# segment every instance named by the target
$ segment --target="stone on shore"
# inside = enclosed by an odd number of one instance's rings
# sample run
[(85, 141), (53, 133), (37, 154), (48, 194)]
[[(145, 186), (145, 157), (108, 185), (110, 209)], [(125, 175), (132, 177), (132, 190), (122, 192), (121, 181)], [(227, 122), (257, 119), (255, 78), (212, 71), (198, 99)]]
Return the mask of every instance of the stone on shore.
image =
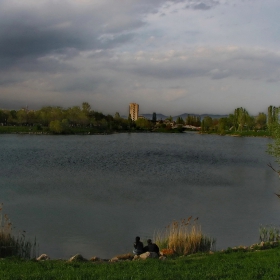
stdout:
[(153, 252), (147, 252), (145, 253), (144, 253), (139, 256), (141, 259), (156, 258), (158, 259), (159, 257), (157, 253)]
[(75, 262), (75, 261), (79, 262), (83, 262), (88, 261), (88, 260), (84, 258), (81, 254), (76, 254), (76, 255), (72, 257), (67, 261), (71, 262)]
[(89, 261), (94, 262), (102, 262), (103, 260), (95, 256), (89, 259), (91, 260)]
[(40, 261), (50, 260), (49, 256), (46, 254), (42, 254), (35, 260)]

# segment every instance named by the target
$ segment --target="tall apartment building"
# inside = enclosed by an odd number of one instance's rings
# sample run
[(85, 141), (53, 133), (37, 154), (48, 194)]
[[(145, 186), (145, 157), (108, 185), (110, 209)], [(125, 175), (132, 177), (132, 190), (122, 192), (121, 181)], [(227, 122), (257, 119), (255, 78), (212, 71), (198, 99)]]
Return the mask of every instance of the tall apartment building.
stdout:
[(132, 120), (135, 121), (138, 119), (139, 111), (139, 105), (135, 103), (130, 103), (129, 106), (129, 113)]

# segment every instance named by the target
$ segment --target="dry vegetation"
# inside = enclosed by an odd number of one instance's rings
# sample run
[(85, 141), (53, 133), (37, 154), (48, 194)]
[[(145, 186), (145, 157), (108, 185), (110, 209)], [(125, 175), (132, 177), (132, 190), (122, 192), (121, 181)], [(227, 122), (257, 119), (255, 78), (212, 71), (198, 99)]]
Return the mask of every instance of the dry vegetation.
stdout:
[(192, 220), (192, 216), (187, 219), (184, 219), (180, 221), (175, 221), (170, 225), (167, 226), (164, 231), (159, 231), (155, 233), (154, 239), (156, 243), (157, 243), (161, 250), (165, 250), (167, 252), (174, 253), (178, 255), (186, 255), (195, 253), (200, 252), (207, 252), (211, 250), (215, 244), (215, 240), (204, 235), (201, 230), (201, 226), (197, 222), (198, 218)]
[(25, 232), (23, 231), (18, 233), (17, 237), (13, 233), (13, 229), (12, 224), (7, 214), (2, 214), (3, 203), (0, 206), (0, 258), (15, 256), (26, 259), (35, 258), (37, 254), (38, 245), (36, 243), (36, 237), (33, 244), (29, 241), (25, 241)]

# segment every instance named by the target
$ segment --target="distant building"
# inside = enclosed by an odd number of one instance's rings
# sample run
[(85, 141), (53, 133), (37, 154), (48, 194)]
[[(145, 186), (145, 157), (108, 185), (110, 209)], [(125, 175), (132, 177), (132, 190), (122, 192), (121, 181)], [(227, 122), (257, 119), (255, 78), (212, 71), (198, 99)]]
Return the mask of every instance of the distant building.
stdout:
[(130, 103), (129, 106), (129, 113), (132, 120), (135, 121), (138, 119), (139, 111), (139, 105), (135, 103)]

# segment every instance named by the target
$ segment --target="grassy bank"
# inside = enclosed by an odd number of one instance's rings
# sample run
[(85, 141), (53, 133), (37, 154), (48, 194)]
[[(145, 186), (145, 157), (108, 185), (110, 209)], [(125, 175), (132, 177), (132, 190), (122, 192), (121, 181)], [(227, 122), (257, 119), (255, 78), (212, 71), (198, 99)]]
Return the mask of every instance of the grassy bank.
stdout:
[(268, 131), (227, 131), (219, 132), (213, 131), (210, 131), (206, 132), (201, 132), (201, 134), (214, 134), (224, 136), (247, 137), (271, 137), (271, 133)]
[(126, 261), (114, 263), (103, 263), (81, 262), (70, 263), (65, 261), (27, 261), (16, 259), (0, 259), (0, 279), (31, 279), (41, 280), (54, 279), (105, 279), (109, 280), (118, 279), (144, 279), (146, 280), (151, 279), (155, 280), (160, 279), (195, 279), (199, 280), (206, 279), (234, 279), (238, 280), (259, 279), (280, 279), (280, 248), (278, 247), (273, 249), (250, 252), (219, 252), (212, 254), (199, 254), (172, 259), (167, 259), (163, 261), (151, 259), (139, 261)]

